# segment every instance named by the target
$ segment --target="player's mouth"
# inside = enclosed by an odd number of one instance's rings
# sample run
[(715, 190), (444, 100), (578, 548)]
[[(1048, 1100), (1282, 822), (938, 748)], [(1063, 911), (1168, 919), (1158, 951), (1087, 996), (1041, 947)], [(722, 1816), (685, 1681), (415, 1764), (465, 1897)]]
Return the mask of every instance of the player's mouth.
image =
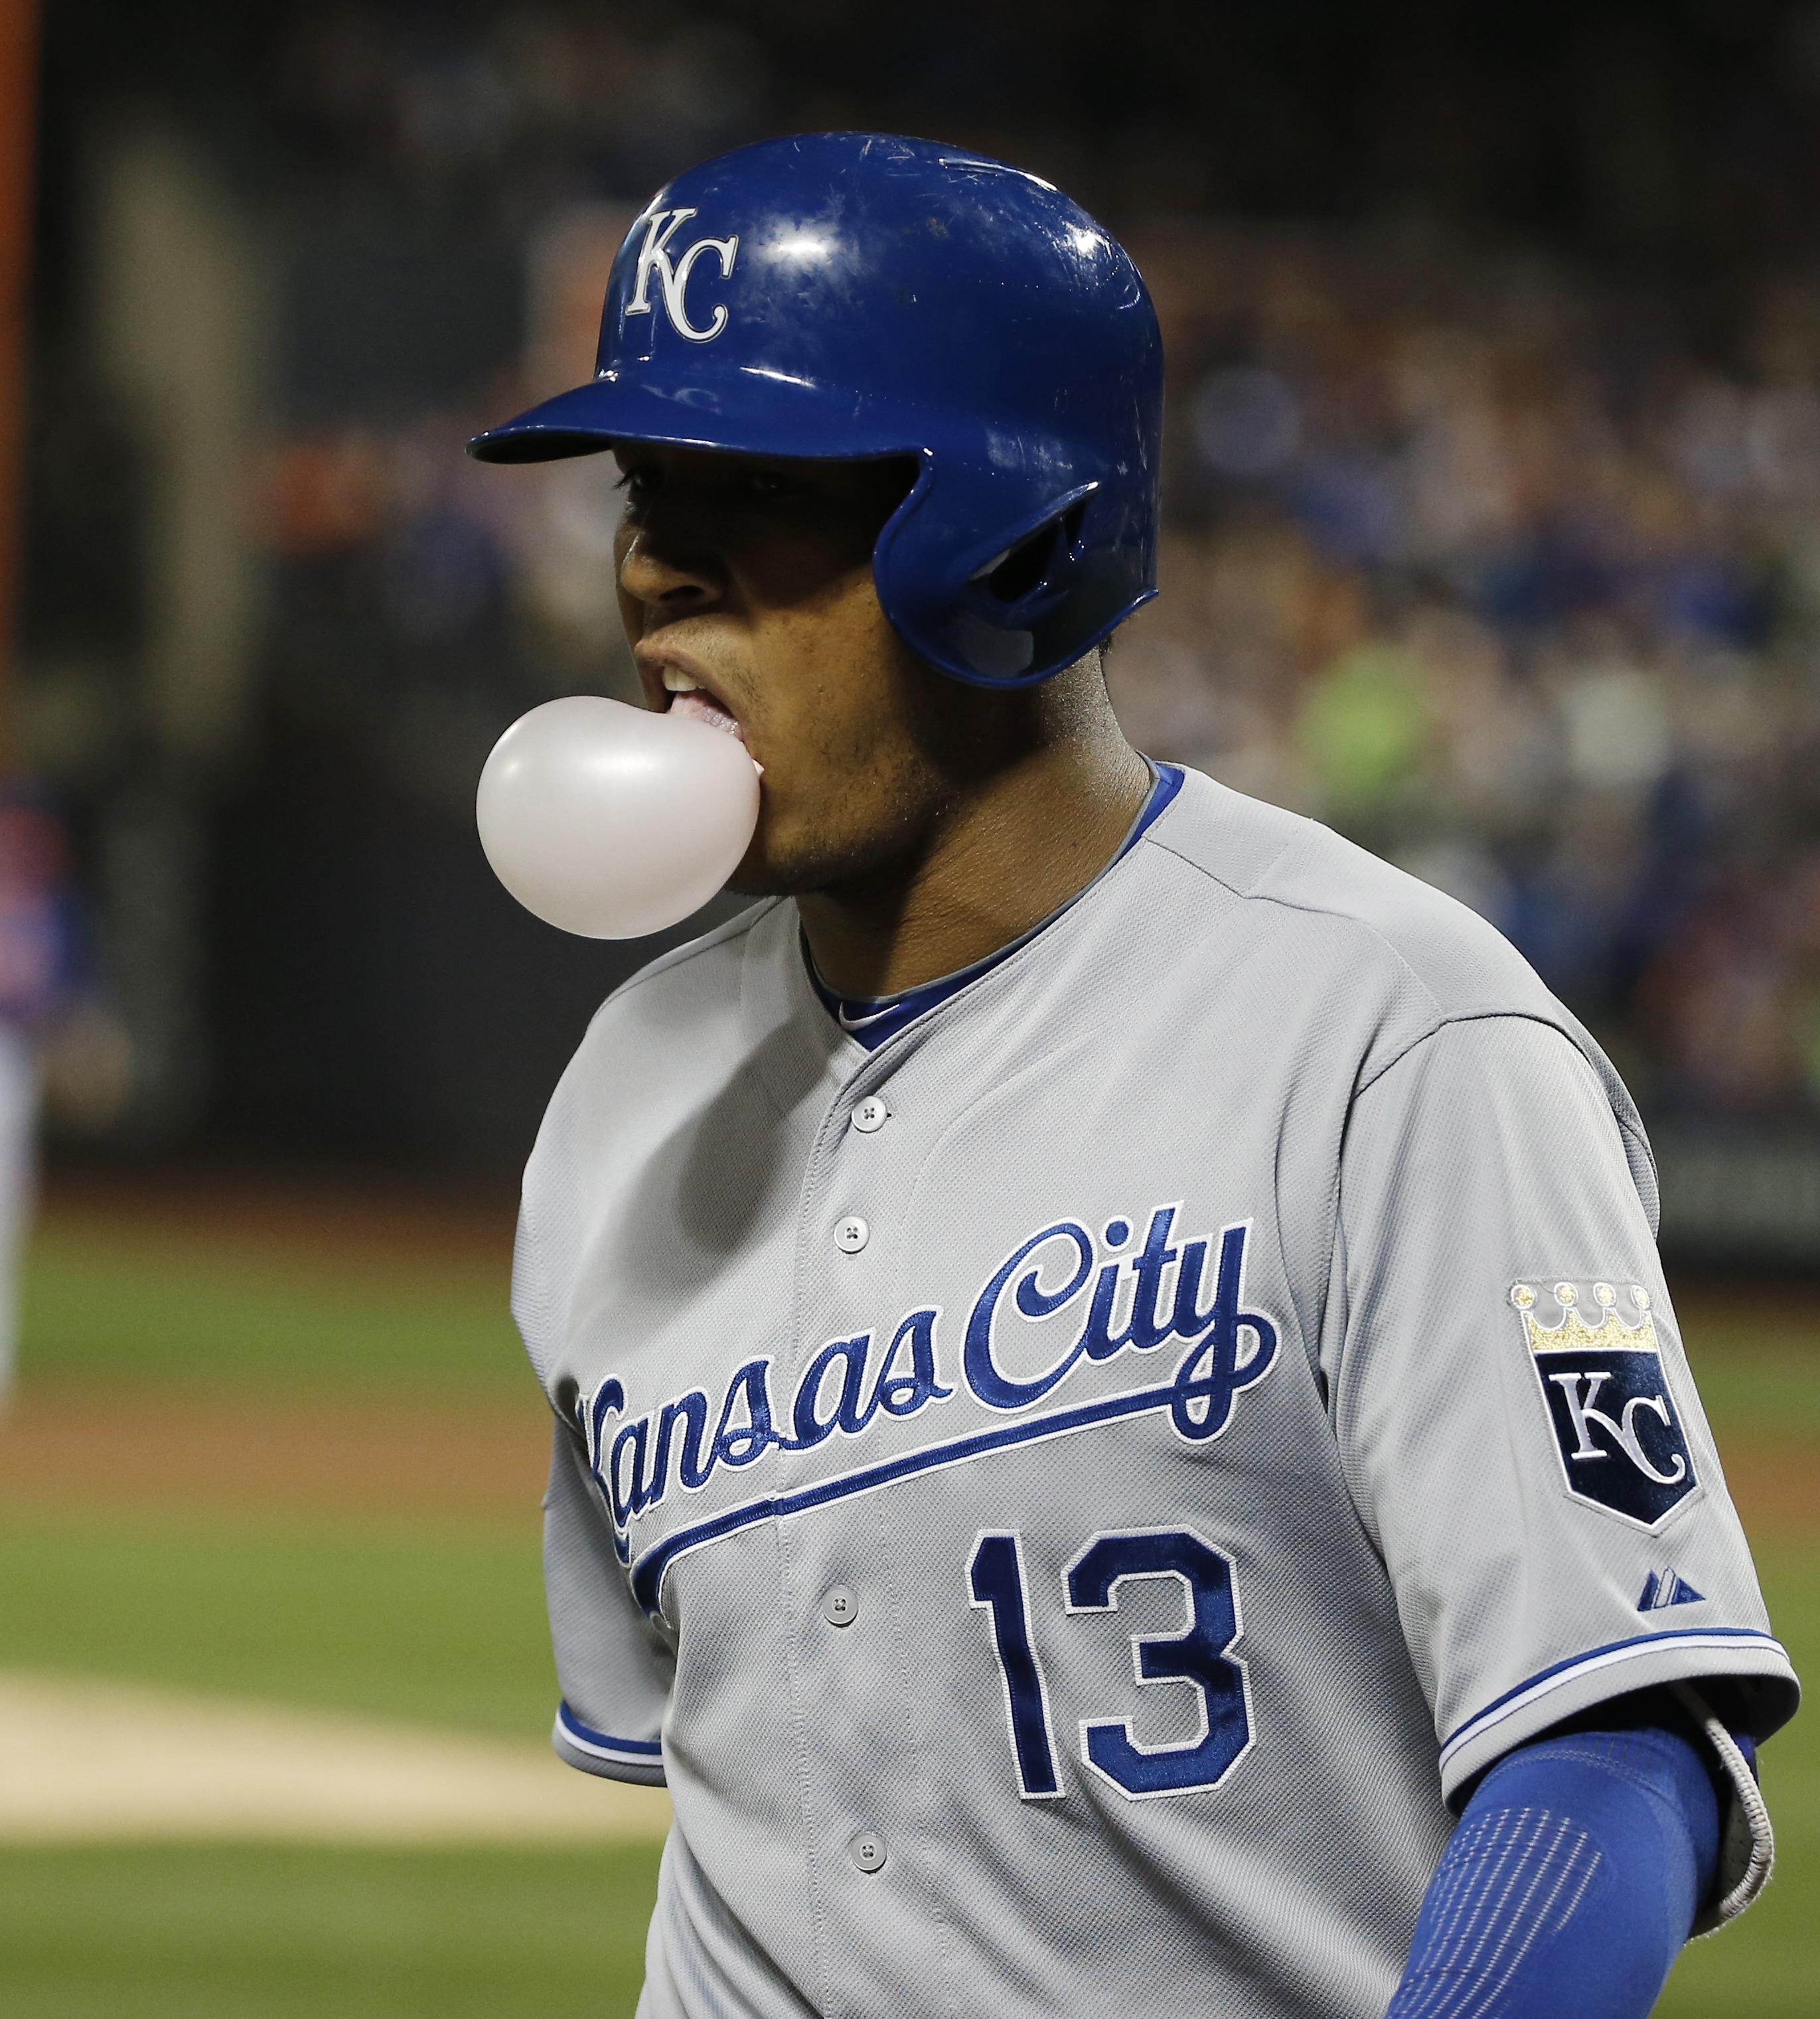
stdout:
[(718, 729), (745, 742), (745, 730), (734, 713), (713, 690), (699, 664), (672, 650), (638, 653), (643, 671), (657, 676), (665, 698), (664, 710)]

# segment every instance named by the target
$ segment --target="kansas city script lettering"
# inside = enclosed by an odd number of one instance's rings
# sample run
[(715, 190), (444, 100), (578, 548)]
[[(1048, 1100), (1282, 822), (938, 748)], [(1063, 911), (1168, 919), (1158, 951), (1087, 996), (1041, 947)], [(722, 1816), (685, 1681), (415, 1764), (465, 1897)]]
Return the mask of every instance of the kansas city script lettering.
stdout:
[[(1209, 1292), (1209, 1239), (1171, 1240), (1177, 1205), (1155, 1209), (1138, 1252), (1118, 1257), (1130, 1240), (1130, 1223), (1115, 1219), (1099, 1241), (1077, 1221), (1060, 1220), (1028, 1237), (994, 1271), (973, 1304), (965, 1327), (959, 1377), (980, 1404), (1006, 1414), (1034, 1410), (1079, 1364), (1154, 1352), (1173, 1339), (1191, 1342), (1157, 1405), (1166, 1403), (1175, 1432), (1191, 1442), (1215, 1437), (1228, 1425), (1236, 1397), (1267, 1374), (1277, 1356), (1278, 1331), (1268, 1317), (1241, 1307), (1249, 1221), (1222, 1229)], [(673, 1482), (691, 1493), (702, 1489), (720, 1467), (742, 1470), (773, 1453), (807, 1452), (832, 1437), (861, 1437), (880, 1415), (908, 1419), (956, 1394), (941, 1377), (937, 1332), (942, 1308), (930, 1305), (904, 1316), (880, 1352), (869, 1332), (828, 1343), (807, 1366), (784, 1408), (773, 1398), (771, 1357), (752, 1357), (734, 1371), (716, 1408), (704, 1390), (694, 1387), (629, 1419), (623, 1383), (609, 1378), (589, 1398), (582, 1416), (589, 1466), (621, 1531), (664, 1500)], [(1010, 1338), (1085, 1303), (1084, 1317), (1070, 1344), (1040, 1372), (1017, 1377), (1005, 1368)]]

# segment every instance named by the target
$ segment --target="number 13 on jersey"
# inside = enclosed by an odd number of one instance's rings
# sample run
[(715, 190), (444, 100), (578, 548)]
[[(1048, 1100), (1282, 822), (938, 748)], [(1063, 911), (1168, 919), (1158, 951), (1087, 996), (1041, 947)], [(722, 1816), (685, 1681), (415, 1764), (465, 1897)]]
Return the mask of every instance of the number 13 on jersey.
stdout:
[[(1184, 1595), (1185, 1629), (1176, 1636), (1130, 1637), (1136, 1684), (1191, 1688), (1197, 1694), (1200, 1735), (1187, 1742), (1147, 1747), (1138, 1745), (1127, 1719), (1081, 1717), (1081, 1756), (1086, 1765), (1132, 1800), (1209, 1789), (1228, 1772), (1251, 1742), (1249, 1687), (1245, 1663), (1227, 1652), (1242, 1629), (1230, 1559), (1190, 1530), (1142, 1530), (1093, 1537), (1069, 1566), (1061, 1579), (1067, 1616), (1116, 1612), (1122, 1586), (1136, 1580), (1173, 1579)], [(1063, 1794), (1053, 1747), (1050, 1702), (1033, 1635), (1021, 1537), (1014, 1531), (987, 1531), (978, 1536), (970, 1564), (970, 1604), (989, 1614), (992, 1636), (1005, 1691), (1013, 1755), (1021, 1793), (1028, 1800), (1050, 1799)]]

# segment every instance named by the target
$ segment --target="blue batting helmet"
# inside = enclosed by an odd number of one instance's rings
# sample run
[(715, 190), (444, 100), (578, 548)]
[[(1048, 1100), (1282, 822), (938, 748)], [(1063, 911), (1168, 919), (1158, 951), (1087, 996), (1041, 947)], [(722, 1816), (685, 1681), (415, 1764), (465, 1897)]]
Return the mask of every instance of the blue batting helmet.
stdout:
[(608, 278), (595, 378), (473, 439), (470, 451), (484, 461), (528, 462), (586, 453), (634, 440), (786, 457), (915, 457), (916, 480), (878, 537), (872, 564), (880, 604), (896, 631), (918, 654), (955, 679), (988, 687), (1031, 685), (1078, 659), (1154, 593), (1162, 365), (1159, 329), (1147, 290), (1130, 257), (1090, 216), (1040, 178), (959, 148), (888, 136), (832, 132), (763, 143), (721, 156), (675, 179), (633, 223)]

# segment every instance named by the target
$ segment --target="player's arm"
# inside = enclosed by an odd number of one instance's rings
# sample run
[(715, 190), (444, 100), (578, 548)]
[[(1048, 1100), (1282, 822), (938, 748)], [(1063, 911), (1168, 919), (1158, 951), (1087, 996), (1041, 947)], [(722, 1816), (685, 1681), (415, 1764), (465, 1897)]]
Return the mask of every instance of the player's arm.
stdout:
[(553, 1642), (561, 1697), (552, 1738), (559, 1756), (580, 1770), (620, 1780), (654, 1784), (665, 1781), (660, 1729), (674, 1673), (673, 1652), (636, 1607), (613, 1546), (611, 1531), (587, 1472), (579, 1438), (560, 1419), (555, 1430), (549, 1486), (545, 1502), (545, 1578)]
[(1652, 1691), (1605, 1706), (1500, 1759), (1474, 1790), (1427, 1894), (1408, 1966), (1386, 2019), (1645, 2019), (1714, 1886), (1719, 1865), (1723, 1771), (1699, 1724), (1666, 1691)]
[(674, 1675), (674, 1651), (634, 1602), (596, 1484), (589, 1472), (581, 1434), (567, 1405), (573, 1386), (552, 1379), (561, 1306), (544, 1247), (535, 1237), (528, 1202), (520, 1217), (513, 1271), (513, 1311), (529, 1357), (551, 1403), (555, 1419), (549, 1483), (543, 1502), (545, 1581), (553, 1645), (561, 1697), (553, 1733), (553, 1748), (567, 1763), (597, 1775), (651, 1785), (665, 1781), (660, 1731)]
[[(1502, 1015), (1444, 1026), (1412, 1047), (1355, 1097), (1343, 1159), (1339, 1245), (1321, 1352), (1336, 1426), (1355, 1502), (1391, 1576), (1412, 1662), (1434, 1711), (1444, 1793), (1451, 1802), (1497, 1800), (1494, 1769), (1617, 1699), (1680, 1684), (1697, 1687), (1737, 1731), (1764, 1738), (1793, 1711), (1795, 1680), (1767, 1618), (1676, 1332), (1652, 1238), (1653, 1175), (1640, 1137), (1628, 1138), (1590, 1064), (1564, 1033), (1535, 1020)], [(1702, 1738), (1695, 1756), (1718, 1770), (1718, 1876), (1699, 1898), (1698, 1926), (1713, 1926), (1746, 1906), (1767, 1873), (1768, 1818), (1739, 1750), (1723, 1732)], [(1448, 1854), (1456, 1877), (1476, 1838), (1463, 1833)], [(1608, 1879), (1627, 1854), (1615, 1839), (1601, 1853)], [(1573, 1799), (1597, 1807), (1590, 1782)]]

